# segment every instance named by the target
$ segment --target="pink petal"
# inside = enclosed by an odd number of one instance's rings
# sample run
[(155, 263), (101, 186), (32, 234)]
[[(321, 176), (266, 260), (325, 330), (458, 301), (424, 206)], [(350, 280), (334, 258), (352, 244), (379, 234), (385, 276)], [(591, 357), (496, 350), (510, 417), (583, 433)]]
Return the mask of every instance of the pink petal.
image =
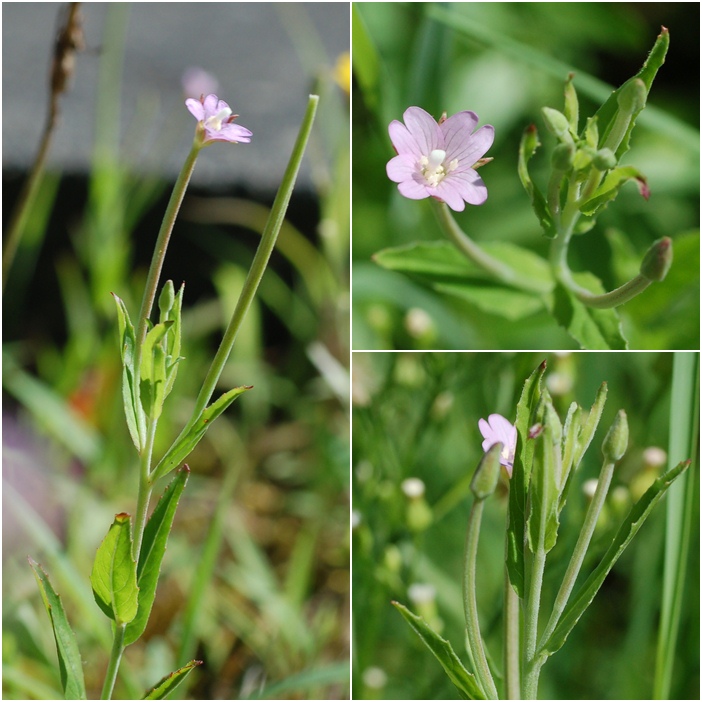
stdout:
[(429, 196), (429, 189), (424, 185), (412, 179), (401, 182), (398, 185), (398, 191), (404, 196), (410, 199), (423, 199)]
[(413, 155), (401, 154), (389, 160), (386, 166), (386, 172), (390, 180), (399, 183), (406, 180), (410, 180), (417, 169), (416, 164), (416, 159)]
[(436, 149), (443, 149), (444, 138), (435, 119), (420, 107), (410, 107), (405, 112), (403, 116), (405, 124), (410, 134), (416, 142), (421, 155), (427, 155)]
[(444, 136), (446, 147), (447, 156), (451, 155), (449, 160), (456, 158), (462, 161), (462, 155), (472, 138), (472, 133), (479, 121), (478, 117), (473, 111), (463, 111), (451, 116), (439, 126)]
[(465, 201), (472, 205), (481, 205), (487, 200), (488, 196), (487, 188), (482, 179), (475, 170), (469, 169), (464, 172), (458, 170), (449, 174), (442, 183), (449, 182), (460, 194)]
[(447, 177), (439, 183), (436, 187), (432, 189), (433, 193), (447, 204), (452, 210), (459, 212), (465, 210), (465, 202), (460, 188)]
[[(446, 150), (447, 154), (446, 158), (449, 162), (455, 159), (459, 160), (459, 166), (465, 166), (472, 167), (489, 149), (492, 145), (494, 140), (494, 128), (490, 125), (485, 125), (472, 134), (467, 129), (467, 123), (464, 119), (463, 124), (457, 123), (448, 127), (452, 130), (446, 136), (447, 146)], [(448, 119), (442, 127), (449, 123), (454, 117)], [(451, 141), (449, 146), (449, 137)], [(466, 113), (458, 113), (461, 115)]]
[(219, 100), (215, 94), (208, 94), (204, 99), (203, 105), (205, 113), (208, 117), (216, 114), (219, 110), (219, 103), (224, 102)]
[(395, 119), (389, 126), (388, 130), (393, 145), (396, 151), (399, 155), (406, 154), (411, 154), (416, 161), (423, 155), (419, 148), (417, 142), (409, 132), (406, 126)]
[(199, 121), (203, 121), (205, 116), (205, 112), (202, 104), (198, 99), (188, 98), (185, 102), (187, 108), (194, 117)]
[(219, 132), (219, 133), (223, 139), (230, 141), (234, 141), (242, 143), (249, 143), (251, 140), (252, 132), (245, 127), (235, 124), (224, 124)]

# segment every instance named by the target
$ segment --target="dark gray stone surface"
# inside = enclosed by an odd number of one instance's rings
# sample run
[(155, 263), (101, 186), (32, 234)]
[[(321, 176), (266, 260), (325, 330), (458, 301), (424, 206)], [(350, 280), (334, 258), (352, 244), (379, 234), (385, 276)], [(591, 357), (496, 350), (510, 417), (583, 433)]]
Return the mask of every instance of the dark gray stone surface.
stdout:
[[(317, 72), (329, 74), (339, 54), (349, 50), (349, 3), (217, 3), (121, 3), (126, 24), (122, 81), (115, 83), (109, 96), (119, 110), (109, 110), (109, 120), (116, 119), (109, 146), (136, 168), (175, 177), (190, 146), (196, 122), (185, 107), (180, 78), (188, 67), (199, 66), (214, 74), (219, 82), (219, 94), (240, 116), (239, 123), (254, 131), (251, 145), (216, 144), (201, 153), (192, 182), (209, 185), (240, 183), (254, 189), (276, 189), (286, 163)], [(27, 168), (36, 151), (48, 100), (48, 71), (61, 3), (2, 3), (3, 68), (3, 169)], [(87, 50), (79, 55), (70, 91), (62, 99), (62, 115), (48, 161), (67, 171), (87, 172), (92, 158), (100, 65), (110, 41), (109, 34), (120, 33), (120, 6), (114, 3), (83, 3), (82, 8)], [(310, 184), (306, 166), (299, 181), (302, 188)]]

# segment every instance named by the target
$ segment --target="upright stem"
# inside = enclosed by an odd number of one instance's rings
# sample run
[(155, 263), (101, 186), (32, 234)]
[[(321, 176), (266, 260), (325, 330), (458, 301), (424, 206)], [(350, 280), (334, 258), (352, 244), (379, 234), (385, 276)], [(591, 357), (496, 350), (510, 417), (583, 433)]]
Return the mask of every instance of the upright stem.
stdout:
[(516, 700), (521, 699), (520, 662), (520, 642), (521, 638), (520, 625), (520, 599), (510, 583), (507, 569), (505, 566), (504, 619), (505, 630), (504, 653), (504, 676), (505, 680), (504, 695), (505, 699)]
[(476, 499), (473, 504), (468, 521), (464, 565), (464, 584), (463, 591), (466, 625), (469, 642), (476, 670), (476, 675), (485, 694), (488, 699), (499, 699), (493, 678), (488, 665), (483, 645), (478, 618), (476, 595), (476, 571), (478, 544), (484, 501)]
[(562, 583), (555, 600), (553, 610), (539, 644), (540, 648), (544, 645), (555, 629), (572, 592), (606, 498), (613, 473), (614, 463), (606, 461), (603, 465), (598, 481), (595, 493), (586, 513), (585, 519)]
[(523, 699), (536, 699), (540, 666), (534, 666), (541, 594), (546, 557), (546, 552), (542, 544), (540, 544), (533, 556), (527, 598), (525, 620), (525, 630), (523, 656), (523, 668), (525, 672), (523, 695)]
[(101, 697), (102, 701), (111, 699), (121, 659), (124, 649), (124, 641), (126, 624), (120, 624), (115, 626), (114, 630), (113, 643)]
[(252, 302), (276, 242), (278, 234), (283, 223), (299, 169), (311, 131), (319, 99), (317, 95), (310, 95), (306, 112), (287, 167), (273, 205), (256, 253), (232, 317), (206, 376), (199, 394), (190, 420), (184, 431), (188, 430), (197, 420), (209, 402), (232, 349), (241, 324)]

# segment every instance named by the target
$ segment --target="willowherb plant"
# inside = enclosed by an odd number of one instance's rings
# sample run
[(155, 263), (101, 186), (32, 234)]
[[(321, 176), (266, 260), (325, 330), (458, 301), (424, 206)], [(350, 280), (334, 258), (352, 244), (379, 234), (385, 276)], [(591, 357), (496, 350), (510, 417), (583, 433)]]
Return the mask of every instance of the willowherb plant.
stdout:
[[(550, 177), (544, 194), (527, 169), (540, 144), (536, 125), (526, 127), (520, 143), (517, 171), (545, 237), (551, 240), (548, 261), (518, 246), (502, 242), (488, 242), (479, 246), (457, 223), (451, 211), (464, 211), (466, 203), (480, 206), (488, 200), (488, 189), (476, 170), (493, 159), (483, 157), (494, 141), (494, 128), (487, 124), (474, 131), (479, 119), (474, 112), (464, 111), (447, 118), (445, 113), (437, 122), (420, 107), (409, 107), (404, 114), (404, 124), (394, 120), (389, 126), (389, 135), (397, 155), (387, 163), (387, 176), (398, 185), (399, 193), (410, 199), (431, 198), (440, 226), (454, 248), (422, 243), (378, 252), (373, 259), (383, 267), (417, 276), (442, 293), (473, 301), (482, 308), (491, 291), (501, 288), (495, 299), (505, 299), (505, 288), (526, 314), (546, 308), (584, 349), (627, 349), (616, 308), (665, 278), (672, 262), (672, 240), (666, 236), (654, 242), (644, 256), (637, 275), (616, 289), (606, 293), (600, 280), (590, 272), (573, 273), (568, 266), (568, 250), (573, 237), (591, 231), (600, 212), (615, 199), (625, 184), (632, 181), (647, 201), (651, 195), (645, 176), (633, 166), (620, 164), (628, 148), (637, 117), (644, 108), (657, 70), (662, 66), (669, 44), (669, 32), (664, 26), (641, 70), (611, 94), (601, 107), (582, 124), (573, 73), (566, 79), (564, 111), (545, 106), (541, 113), (548, 129), (557, 139), (550, 155)], [(486, 278), (493, 287), (483, 287)]]
[[(151, 322), (160, 276), (171, 232), (199, 153), (205, 147), (219, 142), (250, 143), (253, 132), (236, 124), (230, 106), (214, 94), (186, 100), (186, 106), (197, 120), (194, 141), (175, 185), (159, 231), (136, 324), (132, 323), (124, 302), (114, 294), (117, 310), (122, 367), (122, 396), (129, 433), (137, 451), (139, 464), (135, 517), (125, 512), (117, 514), (95, 556), (90, 579), (96, 603), (112, 623), (113, 643), (102, 691), (102, 700), (111, 698), (124, 649), (143, 635), (155, 597), (160, 569), (179, 500), (188, 480), (189, 468), (183, 463), (204, 436), (211, 423), (251, 386), (232, 388), (212, 402), (214, 391), (234, 344), (239, 329), (263, 275), (283, 221), (315, 117), (319, 97), (311, 94), (293, 150), (260, 242), (231, 319), (196, 400), (192, 414), (179, 435), (161, 457), (154, 456), (153, 447), (163, 406), (174, 385), (181, 356), (181, 315), (184, 285), (176, 292), (172, 281), (166, 281), (158, 298), (158, 321)], [(53, 628), (57, 650), (61, 681), (66, 699), (86, 699), (81, 652), (60, 600), (42, 566), (29, 559)], [(194, 660), (165, 677), (146, 693), (146, 699), (163, 699), (173, 691), (200, 661)], [(156, 482), (177, 471), (150, 516), (149, 505)]]
[[(658, 477), (628, 513), (599, 562), (576, 591), (576, 582), (607, 496), (616, 463), (624, 456), (629, 439), (626, 412), (619, 410), (601, 446), (603, 458), (601, 471), (570, 559), (544, 627), (538, 626), (549, 606), (541, 596), (548, 555), (559, 538), (560, 515), (565, 508), (572, 479), (590, 445), (600, 421), (607, 394), (607, 385), (603, 383), (589, 412), (573, 402), (563, 423), (542, 383), (545, 362), (526, 379), (517, 407), (515, 425), (498, 414), (480, 421), (484, 453), (471, 482), (473, 501), (467, 528), (463, 582), (463, 594), (467, 640), (474, 673), (468, 671), (450, 645), (423, 620), (400, 603), (392, 603), (436, 657), (463, 699), (536, 699), (541, 670), (548, 658), (559, 650), (596, 595), (612, 567), (671, 484), (691, 463), (685, 460)], [(484, 505), (496, 489), (503, 466), (508, 474), (509, 498), (505, 539), (505, 568), (503, 664), (501, 676), (484, 646), (479, 624), (476, 595), (478, 541)]]

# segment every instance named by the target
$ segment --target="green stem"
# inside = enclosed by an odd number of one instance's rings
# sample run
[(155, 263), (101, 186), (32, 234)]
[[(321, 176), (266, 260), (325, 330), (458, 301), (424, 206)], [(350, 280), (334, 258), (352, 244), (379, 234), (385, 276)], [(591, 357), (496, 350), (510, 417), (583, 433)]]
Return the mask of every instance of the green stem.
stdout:
[(287, 167), (273, 205), (256, 253), (232, 317), (206, 376), (199, 394), (190, 420), (180, 435), (184, 435), (194, 424), (208, 405), (232, 349), (242, 322), (251, 304), (264, 273), (284, 219), (307, 143), (309, 139), (319, 99), (317, 95), (310, 95), (307, 108)]
[(494, 278), (510, 286), (531, 292), (546, 293), (550, 291), (550, 284), (536, 281), (526, 278), (510, 267), (487, 253), (471, 240), (456, 223), (447, 205), (433, 200), (436, 214), (439, 222), (444, 232), (452, 243), (471, 261), (488, 273)]
[(138, 374), (141, 363), (142, 349), (148, 329), (148, 322), (156, 295), (159, 279), (170, 237), (176, 218), (194, 168), (199, 152), (202, 147), (202, 141), (199, 134), (196, 134), (193, 144), (174, 186), (158, 235), (149, 269), (137, 325), (135, 355), (135, 367)]
[(505, 682), (504, 695), (505, 699), (516, 700), (521, 699), (520, 662), (520, 600), (510, 583), (507, 568), (505, 568), (504, 617), (505, 631), (504, 654), (504, 670)]
[(586, 513), (585, 519), (562, 583), (555, 600), (554, 607), (544, 632), (540, 640), (540, 648), (545, 643), (554, 631), (565, 608), (574, 587), (607, 495), (614, 469), (614, 462), (605, 461), (603, 465), (599, 476), (596, 490)]
[(135, 518), (132, 548), (132, 556), (138, 564), (142, 541), (148, 513), (148, 509), (154, 483), (150, 474), (153, 449), (157, 424), (156, 420), (150, 420), (148, 424), (146, 443), (140, 455), (140, 469), (137, 504)]
[(112, 647), (107, 671), (102, 691), (101, 700), (107, 700), (111, 699), (121, 659), (124, 649), (124, 641), (126, 624), (120, 624), (115, 626)]
[(476, 595), (476, 574), (477, 556), (479, 535), (484, 503), (484, 500), (475, 500), (472, 506), (468, 522), (465, 552), (463, 594), (466, 625), (469, 642), (478, 680), (487, 699), (498, 699), (496, 687), (488, 665), (483, 645), (478, 618)]
[(525, 640), (523, 652), (523, 667), (525, 671), (523, 695), (523, 699), (536, 699), (537, 694), (540, 665), (535, 665), (536, 661), (535, 657), (541, 594), (546, 558), (546, 553), (543, 544), (539, 544), (533, 556), (527, 598), (525, 620)]

